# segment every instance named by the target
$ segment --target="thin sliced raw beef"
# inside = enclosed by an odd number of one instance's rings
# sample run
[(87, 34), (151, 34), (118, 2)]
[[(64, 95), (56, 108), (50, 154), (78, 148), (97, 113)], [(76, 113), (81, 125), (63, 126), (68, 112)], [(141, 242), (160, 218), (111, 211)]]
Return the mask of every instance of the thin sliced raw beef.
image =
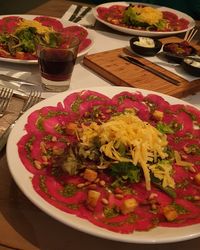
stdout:
[(4, 17), (1, 19), (0, 20), (0, 32), (3, 33), (3, 32), (12, 33), (14, 31), (18, 24), (20, 20), (24, 19), (18, 16), (7, 16), (9, 17)]
[(54, 30), (54, 31), (61, 32), (63, 31), (63, 25), (58, 19), (50, 17), (44, 16), (39, 16), (33, 19), (39, 22), (43, 25), (48, 27), (52, 27)]
[[(200, 116), (198, 110), (188, 105), (171, 105), (159, 95), (150, 95), (144, 96), (139, 92), (132, 93), (122, 92), (110, 98), (100, 93), (92, 91), (80, 91), (69, 95), (56, 105), (42, 108), (31, 113), (27, 120), (25, 134), (18, 143), (19, 156), (26, 169), (33, 174), (32, 184), (35, 191), (50, 204), (67, 213), (73, 214), (98, 226), (117, 233), (127, 234), (136, 231), (147, 231), (157, 226), (170, 227), (180, 227), (200, 223), (200, 187), (197, 176), (200, 172), (200, 131), (198, 124)], [(165, 149), (168, 158), (160, 158), (151, 160), (159, 167), (155, 176), (153, 170), (149, 168), (151, 188), (147, 190), (145, 181), (140, 169), (138, 173), (137, 165), (126, 165), (128, 162), (118, 161), (118, 168), (124, 170), (116, 174), (117, 169), (110, 171), (116, 161), (109, 162), (109, 157), (102, 154), (99, 139), (95, 133), (93, 149), (89, 147), (90, 141), (85, 145), (80, 138), (80, 133), (82, 126), (102, 124), (114, 116), (121, 114), (130, 109), (135, 110), (137, 116), (143, 121), (157, 127), (157, 122), (152, 115), (155, 110), (161, 111), (162, 117), (160, 121), (164, 125), (170, 127), (173, 131), (166, 134), (167, 145)], [(174, 186), (164, 186), (160, 178), (162, 171), (166, 171), (165, 179), (171, 177), (174, 182)], [(190, 164), (183, 166), (175, 158), (175, 150), (179, 153), (182, 162)], [(123, 157), (127, 149), (124, 145), (117, 145), (121, 149), (119, 157)], [(164, 211), (170, 208), (176, 216), (171, 219)], [(162, 160), (170, 165), (171, 170), (167, 170), (167, 165), (162, 165)], [(133, 178), (141, 174), (139, 180)], [(149, 159), (146, 166), (152, 165)], [(94, 133), (91, 129), (88, 133)], [(159, 136), (163, 134), (159, 131)], [(114, 175), (110, 173), (114, 170)]]

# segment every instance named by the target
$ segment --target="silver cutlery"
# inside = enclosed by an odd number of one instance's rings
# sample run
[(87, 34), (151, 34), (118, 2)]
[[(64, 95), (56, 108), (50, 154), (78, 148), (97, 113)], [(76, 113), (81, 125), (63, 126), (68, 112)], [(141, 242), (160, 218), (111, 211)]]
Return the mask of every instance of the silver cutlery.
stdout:
[(30, 81), (25, 80), (11, 76), (2, 74), (0, 74), (0, 80), (12, 82), (15, 82), (19, 84), (24, 84), (32, 86), (36, 86), (34, 85), (36, 84)]
[(119, 57), (129, 62), (130, 63), (131, 63), (138, 66), (139, 67), (140, 67), (152, 73), (169, 82), (177, 86), (181, 85), (179, 81), (168, 76), (163, 73), (156, 70), (155, 69), (148, 66), (131, 56), (129, 56), (125, 54), (124, 55), (123, 53), (119, 55)]
[(27, 95), (30, 91), (34, 89), (40, 91), (42, 91), (42, 87), (32, 82), (18, 78), (14, 77), (8, 75), (0, 74), (0, 80), (2, 80), (2, 81), (7, 83), (5, 85), (3, 82), (2, 86), (5, 86), (17, 91), (20, 92), (19, 96), (27, 96)]
[(72, 21), (76, 18), (76, 17), (80, 11), (83, 6), (81, 5), (77, 5), (73, 13), (69, 19), (67, 20)]
[(2, 117), (4, 115), (8, 105), (11, 99), (13, 94), (13, 90), (8, 88), (1, 88), (0, 93), (0, 117)]
[(10, 125), (3, 133), (0, 138), (0, 152), (3, 149), (6, 144), (8, 137), (11, 131), (15, 125), (16, 122), (23, 113), (24, 115), (25, 111), (26, 111), (41, 100), (41, 93), (40, 91), (32, 90), (29, 95), (26, 101), (25, 101), (23, 106), (17, 117), (14, 121), (14, 122), (10, 124)]
[(91, 11), (92, 8), (91, 7), (87, 7), (84, 11), (73, 20), (73, 22), (77, 23), (78, 22), (84, 17), (85, 17), (86, 14), (90, 11)]

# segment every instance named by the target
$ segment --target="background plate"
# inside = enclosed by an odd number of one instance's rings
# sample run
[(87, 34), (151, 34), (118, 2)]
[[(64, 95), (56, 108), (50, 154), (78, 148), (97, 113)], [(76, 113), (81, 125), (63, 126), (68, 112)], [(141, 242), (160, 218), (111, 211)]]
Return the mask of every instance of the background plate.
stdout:
[[(49, 204), (40, 196), (34, 191), (30, 178), (33, 175), (25, 169), (18, 155), (17, 141), (25, 134), (24, 127), (26, 123), (28, 115), (35, 110), (50, 105), (55, 105), (62, 100), (68, 95), (74, 92), (79, 92), (80, 88), (75, 91), (68, 91), (58, 94), (39, 103), (26, 112), (17, 122), (9, 137), (7, 145), (7, 158), (10, 172), (19, 187), (26, 196), (38, 207), (46, 213), (62, 223), (80, 231), (103, 238), (117, 241), (133, 243), (151, 243), (149, 244), (158, 243), (163, 243), (176, 242), (195, 238), (200, 236), (200, 224), (178, 228), (173, 228), (159, 227), (147, 232), (135, 232), (132, 234), (121, 234), (112, 232), (96, 226), (85, 220), (70, 214), (65, 213)], [(170, 96), (154, 92), (135, 88), (119, 87), (114, 87), (106, 87), (88, 88), (91, 90), (99, 92), (111, 97), (114, 95), (123, 91), (127, 91), (131, 92), (140, 91), (144, 95), (153, 93), (161, 96), (171, 104), (175, 104), (179, 103), (184, 104), (189, 104), (185, 102)]]
[[(169, 8), (156, 5), (149, 4), (136, 2), (112, 2), (108, 3), (105, 3), (97, 6), (93, 9), (93, 13), (96, 19), (102, 23), (103, 23), (111, 28), (121, 32), (133, 35), (146, 36), (152, 37), (159, 36), (165, 36), (172, 35), (185, 32), (188, 30), (192, 29), (195, 25), (195, 22), (193, 18), (186, 14), (182, 12)], [(102, 7), (109, 7), (113, 5), (123, 5), (128, 6), (130, 3), (135, 4), (141, 4), (147, 6), (151, 6), (155, 8), (157, 8), (162, 11), (168, 11), (175, 14), (180, 18), (184, 18), (189, 21), (189, 23), (188, 28), (180, 31), (172, 31), (160, 32), (140, 30), (132, 29), (124, 27), (121, 27), (107, 22), (103, 20), (98, 17), (97, 8)]]
[[(79, 53), (78, 52), (78, 57), (80, 57), (84, 55), (93, 47), (94, 43), (94, 37), (91, 32), (90, 30), (86, 29), (86, 28), (81, 25), (71, 22), (67, 20), (60, 19), (55, 17), (51, 17), (58, 20), (62, 23), (64, 27), (71, 26), (76, 26), (74, 25), (84, 28), (86, 30), (87, 30), (88, 34), (87, 39), (88, 37), (91, 41), (91, 44), (86, 48)], [(18, 59), (6, 58), (0, 57), (0, 61), (15, 63), (26, 64), (36, 64), (39, 62), (36, 60), (22, 60)], [(39, 16), (44, 16), (42, 15), (23, 15), (18, 14), (14, 15), (0, 15), (0, 19), (5, 17), (12, 16), (17, 16), (21, 17), (25, 19), (32, 20), (36, 17)]]

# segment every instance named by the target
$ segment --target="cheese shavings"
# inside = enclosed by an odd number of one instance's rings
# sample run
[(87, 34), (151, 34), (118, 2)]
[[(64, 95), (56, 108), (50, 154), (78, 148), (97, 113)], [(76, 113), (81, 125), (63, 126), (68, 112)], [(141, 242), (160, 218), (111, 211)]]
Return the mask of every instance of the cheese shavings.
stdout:
[[(130, 113), (121, 114), (117, 116), (113, 116), (110, 120), (99, 125), (94, 122), (87, 126), (82, 124), (82, 130), (79, 136), (80, 136), (81, 144), (88, 147), (92, 147), (94, 142), (95, 138), (98, 138), (100, 145), (100, 152), (109, 158), (115, 161), (120, 162), (130, 162), (141, 167), (143, 171), (147, 190), (151, 190), (150, 165), (158, 162), (158, 159), (165, 159), (168, 155), (165, 151), (167, 144), (168, 144), (166, 135), (161, 133), (155, 128), (148, 123), (141, 120), (134, 113), (128, 112)], [(120, 150), (121, 145), (125, 148), (126, 153), (122, 154)], [(170, 182), (164, 180), (164, 185), (166, 185)], [(165, 171), (164, 175), (168, 174), (169, 176), (169, 171)]]
[(30, 20), (24, 19), (20, 21), (15, 33), (17, 33), (22, 30), (28, 28), (32, 27), (36, 29), (38, 34), (43, 34), (51, 32), (54, 32), (53, 28), (52, 28), (45, 26), (44, 26), (39, 22), (35, 20)]
[(194, 164), (190, 162), (184, 161), (182, 160), (180, 155), (178, 151), (175, 150), (174, 153), (175, 160), (177, 165), (184, 167), (186, 167), (190, 168), (194, 166)]
[(162, 181), (162, 184), (163, 188), (169, 187), (174, 188), (175, 188), (175, 184), (174, 180), (171, 176), (172, 172), (172, 165), (168, 162), (170, 161), (163, 160), (156, 164), (151, 165), (149, 168), (153, 173), (155, 177)]
[(134, 14), (132, 18), (135, 18), (138, 22), (145, 23), (150, 24), (148, 25), (153, 25), (157, 23), (161, 20), (163, 19), (163, 13), (159, 10), (155, 8), (148, 6), (145, 7), (141, 6), (133, 6), (132, 9), (132, 11)]

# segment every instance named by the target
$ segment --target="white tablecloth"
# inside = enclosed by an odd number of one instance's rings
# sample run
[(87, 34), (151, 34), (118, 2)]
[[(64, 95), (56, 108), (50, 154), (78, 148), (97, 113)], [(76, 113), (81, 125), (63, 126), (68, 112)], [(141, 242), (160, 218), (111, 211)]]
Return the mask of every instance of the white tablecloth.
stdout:
[[(82, 88), (94, 87), (99, 86), (109, 86), (110, 84), (109, 82), (102, 78), (98, 75), (91, 71), (82, 64), (82, 58), (78, 58), (77, 62), (75, 66), (71, 81), (70, 90)], [(124, 34), (120, 35), (117, 34), (91, 30), (90, 32), (94, 38), (94, 45), (88, 53), (90, 54), (103, 51), (124, 47), (129, 46), (129, 42), (130, 36)], [(40, 77), (38, 67), (38, 65), (28, 65), (0, 62), (0, 73), (6, 74), (28, 80), (40, 85)], [(183, 98), (188, 102), (197, 106), (200, 108), (200, 91), (194, 95)], [(55, 94), (56, 93), (44, 92), (42, 96), (46, 98)], [(160, 64), (159, 58), (149, 58), (149, 60), (153, 61)], [(177, 67), (171, 67), (170, 70), (178, 74)], [(184, 77), (190, 80), (194, 79), (192, 77), (184, 74)], [(183, 73), (178, 70), (180, 75)], [(166, 64), (162, 65), (167, 68)], [(4, 83), (0, 81), (0, 84)]]

